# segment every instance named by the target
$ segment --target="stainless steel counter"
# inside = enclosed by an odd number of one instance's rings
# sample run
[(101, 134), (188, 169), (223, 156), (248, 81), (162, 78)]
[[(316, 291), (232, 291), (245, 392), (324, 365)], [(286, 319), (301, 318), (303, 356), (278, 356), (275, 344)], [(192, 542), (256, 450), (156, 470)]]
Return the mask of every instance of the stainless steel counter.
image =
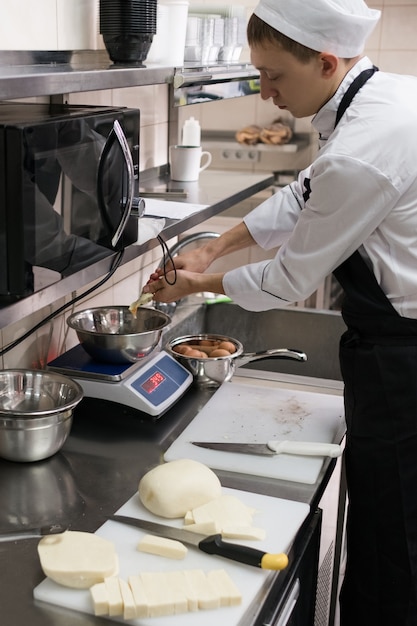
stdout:
[[(60, 523), (77, 530), (94, 531), (116, 510), (136, 492), (140, 476), (160, 461), (163, 453), (212, 395), (213, 391), (192, 388), (164, 415), (155, 421), (128, 408), (98, 400), (84, 399), (76, 411), (72, 431), (62, 450), (51, 459), (31, 464), (0, 461), (0, 532), (15, 531), (45, 524)], [(38, 538), (0, 542), (1, 566), (0, 587), (1, 626), (94, 626), (108, 624), (107, 620), (34, 602), (32, 595), (33, 589), (44, 577), (40, 567), (36, 549)], [(226, 486), (307, 502), (315, 509), (334, 467), (333, 460), (325, 463), (319, 479), (315, 485), (299, 485), (229, 474), (221, 476), (222, 483)], [(315, 382), (286, 375), (285, 382), (301, 389)], [(259, 376), (259, 372), (249, 372), (248, 376)], [(317, 381), (320, 387), (324, 381)], [(334, 388), (329, 384), (329, 392)]]

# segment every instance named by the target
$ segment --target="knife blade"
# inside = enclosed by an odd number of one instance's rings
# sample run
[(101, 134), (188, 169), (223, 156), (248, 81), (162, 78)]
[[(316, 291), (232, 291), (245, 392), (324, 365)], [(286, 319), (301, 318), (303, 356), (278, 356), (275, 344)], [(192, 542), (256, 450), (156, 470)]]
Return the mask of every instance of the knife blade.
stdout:
[(223, 442), (214, 442), (192, 441), (192, 445), (212, 450), (266, 456), (272, 456), (282, 454), (304, 455), (311, 456), (322, 456), (337, 457), (342, 454), (342, 449), (340, 445), (328, 443), (280, 440), (271, 440), (266, 443), (259, 444), (251, 443)]
[(206, 536), (189, 531), (150, 521), (121, 515), (112, 515), (107, 519), (114, 521), (130, 525), (159, 536), (179, 541), (183, 543), (191, 545), (208, 554), (220, 556), (230, 559), (234, 561), (269, 570), (283, 570), (288, 564), (288, 557), (285, 553), (272, 554), (247, 546), (224, 541), (220, 533), (206, 537)]

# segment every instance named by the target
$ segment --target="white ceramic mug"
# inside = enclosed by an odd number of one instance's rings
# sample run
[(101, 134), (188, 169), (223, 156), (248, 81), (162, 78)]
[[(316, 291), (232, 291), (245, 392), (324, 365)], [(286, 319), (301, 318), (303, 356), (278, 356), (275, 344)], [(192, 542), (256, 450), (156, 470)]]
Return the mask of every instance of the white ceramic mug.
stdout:
[[(211, 164), (212, 156), (210, 152), (202, 150), (201, 146), (170, 145), (169, 156), (171, 179), (177, 181), (190, 182), (198, 180), (200, 172), (207, 168)], [(206, 157), (205, 163), (201, 165), (202, 157)]]

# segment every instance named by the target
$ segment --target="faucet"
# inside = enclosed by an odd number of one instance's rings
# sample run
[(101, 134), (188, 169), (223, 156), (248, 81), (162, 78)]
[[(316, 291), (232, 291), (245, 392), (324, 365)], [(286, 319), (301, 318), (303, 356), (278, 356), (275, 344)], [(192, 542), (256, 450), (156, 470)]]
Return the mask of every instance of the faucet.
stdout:
[[(221, 234), (210, 231), (202, 231), (198, 232), (192, 233), (178, 240), (168, 251), (169, 257), (173, 257), (190, 244), (201, 240), (218, 238)], [(178, 301), (170, 303), (156, 303), (155, 308), (164, 312), (171, 316), (173, 315), (177, 307)], [(159, 263), (158, 268), (159, 269), (163, 268), (165, 259), (165, 254)]]

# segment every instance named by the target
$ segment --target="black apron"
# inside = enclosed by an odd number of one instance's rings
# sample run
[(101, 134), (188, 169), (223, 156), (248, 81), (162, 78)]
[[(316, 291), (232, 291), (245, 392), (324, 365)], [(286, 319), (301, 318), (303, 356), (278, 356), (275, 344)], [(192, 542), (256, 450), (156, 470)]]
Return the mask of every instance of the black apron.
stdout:
[[(345, 458), (349, 500), (347, 520), (347, 563), (340, 601), (341, 626), (417, 626), (417, 341), (417, 320), (400, 317), (379, 286), (373, 272), (357, 251), (336, 269), (334, 275), (345, 291), (342, 315), (348, 329), (340, 341), (340, 360), (345, 389), (345, 406), (347, 429)], [(355, 94), (374, 72), (376, 68), (360, 75), (352, 85), (349, 97), (347, 91), (338, 111), (337, 124)]]

